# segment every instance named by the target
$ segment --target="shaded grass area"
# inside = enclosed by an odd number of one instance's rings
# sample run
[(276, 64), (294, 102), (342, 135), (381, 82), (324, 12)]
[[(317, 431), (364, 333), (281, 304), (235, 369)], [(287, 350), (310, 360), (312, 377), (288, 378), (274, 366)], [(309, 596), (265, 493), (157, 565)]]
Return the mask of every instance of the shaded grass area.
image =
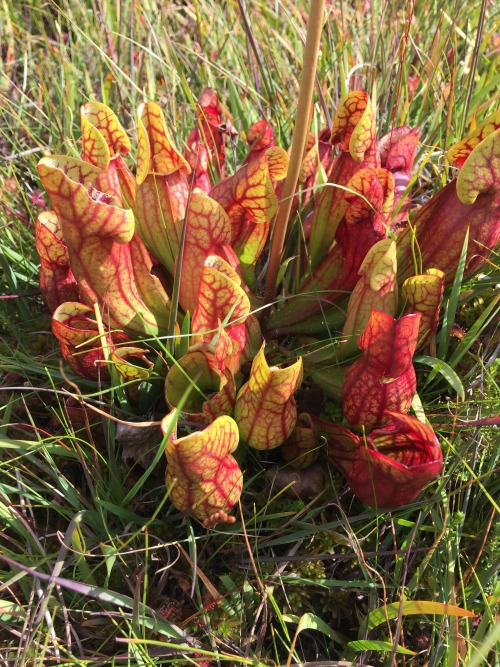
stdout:
[[(146, 98), (160, 101), (179, 147), (195, 123), (194, 101), (205, 85), (215, 87), (240, 135), (262, 115), (271, 120), (279, 145), (290, 146), (307, 14), (306, 3), (222, 2), (44, 2), (2, 3), (0, 9), (2, 31), (0, 89), (0, 288), (0, 330), (1, 398), (0, 519), (1, 533), (0, 659), (9, 665), (205, 664), (289, 664), (318, 660), (364, 660), (363, 664), (498, 665), (500, 533), (498, 518), (500, 440), (492, 415), (500, 413), (498, 378), (498, 255), (483, 276), (462, 286), (456, 309), (449, 299), (448, 323), (438, 342), (443, 365), (430, 381), (428, 364), (417, 364), (421, 407), (439, 434), (447, 462), (442, 476), (412, 505), (390, 513), (376, 513), (355, 501), (338, 473), (327, 471), (332, 483), (309, 502), (279, 492), (266, 472), (275, 458), (245, 458), (245, 489), (237, 524), (208, 532), (172, 508), (163, 482), (162, 447), (146, 428), (139, 445), (157, 454), (145, 467), (123, 456), (124, 440), (117, 420), (131, 418), (152, 419), (164, 410), (160, 378), (139, 416), (114, 409), (115, 387), (97, 387), (71, 377), (62, 365), (38, 289), (38, 260), (34, 247), (33, 224), (45, 202), (34, 167), (44, 153), (79, 153), (79, 106), (94, 98), (113, 106), (125, 128), (133, 132), (135, 107)], [(316, 131), (326, 124), (344, 90), (363, 87), (372, 95), (382, 135), (392, 124), (422, 125), (415, 202), (423, 201), (450, 177), (442, 156), (447, 148), (498, 105), (500, 48), (493, 10), (484, 3), (383, 3), (330, 5), (324, 30), (312, 124)], [(240, 136), (228, 152), (229, 172), (239, 164), (246, 148)], [(456, 398), (462, 384), (465, 400)]]

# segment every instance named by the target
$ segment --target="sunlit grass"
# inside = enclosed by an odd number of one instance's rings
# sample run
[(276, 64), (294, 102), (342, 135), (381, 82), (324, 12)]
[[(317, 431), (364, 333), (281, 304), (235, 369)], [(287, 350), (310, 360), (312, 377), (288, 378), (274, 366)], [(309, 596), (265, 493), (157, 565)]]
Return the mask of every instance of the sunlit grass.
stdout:
[[(127, 420), (154, 421), (164, 407), (160, 372), (151, 384), (142, 415), (132, 415), (113, 401), (115, 388), (75, 379), (62, 364), (38, 288), (38, 258), (34, 247), (33, 226), (41, 206), (36, 164), (45, 153), (79, 154), (79, 105), (93, 98), (111, 105), (131, 135), (135, 126), (135, 107), (147, 98), (160, 102), (179, 147), (195, 123), (194, 101), (205, 86), (214, 86), (240, 134), (262, 116), (271, 120), (279, 145), (290, 146), (300, 80), (307, 2), (211, 2), (45, 2), (32, 0), (0, 4), (2, 39), (0, 84), (0, 289), (0, 354), (0, 558), (0, 665), (136, 665), (238, 664), (259, 665), (364, 659), (369, 665), (497, 665), (500, 538), (498, 517), (500, 444), (497, 421), (483, 419), (500, 413), (498, 377), (498, 255), (483, 276), (455, 286), (448, 296), (448, 319), (438, 344), (439, 358), (460, 378), (466, 400), (459, 400), (446, 369), (417, 364), (421, 407), (439, 434), (447, 461), (442, 475), (413, 505), (382, 515), (354, 500), (342, 477), (332, 470), (328, 491), (309, 503), (285, 496), (266, 473), (273, 461), (247, 456), (242, 511), (233, 525), (207, 531), (171, 506), (163, 479), (162, 454), (157, 465), (123, 461), (118, 425)], [(443, 156), (447, 148), (498, 105), (500, 51), (493, 7), (486, 2), (332, 3), (323, 33), (312, 121), (316, 130), (327, 124), (345, 90), (364, 87), (373, 98), (380, 134), (401, 123), (422, 126), (414, 198), (421, 202), (450, 178)], [(403, 600), (443, 602), (477, 614), (473, 617), (401, 614), (365, 633), (363, 622), (372, 611)], [(228, 149), (228, 171), (239, 165), (246, 149), (241, 137)], [(141, 426), (141, 444), (155, 454), (165, 443)], [(358, 640), (389, 642), (387, 646), (352, 644)], [(394, 653), (399, 645), (417, 654)]]

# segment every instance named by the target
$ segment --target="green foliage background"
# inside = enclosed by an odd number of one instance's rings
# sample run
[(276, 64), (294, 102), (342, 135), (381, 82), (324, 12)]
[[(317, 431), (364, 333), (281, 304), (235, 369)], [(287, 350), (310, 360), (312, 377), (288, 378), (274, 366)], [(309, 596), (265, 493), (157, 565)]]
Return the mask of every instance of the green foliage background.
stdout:
[[(45, 153), (79, 153), (79, 106), (95, 98), (113, 107), (132, 134), (136, 104), (148, 98), (161, 103), (179, 147), (195, 122), (194, 101), (205, 85), (214, 86), (239, 132), (264, 115), (273, 123), (280, 146), (289, 147), (296, 106), (308, 2), (243, 0), (218, 3), (196, 0), (182, 2), (1, 0), (0, 9), (1, 47), (0, 80), (0, 366), (0, 556), (12, 559), (0, 565), (0, 664), (26, 665), (84, 665), (144, 665), (221, 663), (261, 665), (364, 659), (364, 664), (499, 665), (498, 570), (500, 564), (498, 419), (464, 428), (463, 423), (498, 414), (498, 255), (482, 276), (462, 286), (457, 309), (446, 313), (457, 335), (441, 346), (444, 361), (455, 371), (466, 392), (462, 401), (441, 371), (427, 384), (428, 368), (419, 364), (421, 407), (439, 434), (447, 461), (442, 478), (413, 506), (383, 515), (354, 502), (341, 477), (331, 470), (332, 490), (308, 504), (283, 497), (272, 485), (261, 462), (249, 463), (242, 513), (235, 525), (208, 533), (171, 508), (160, 474), (124, 465), (114, 423), (106, 422), (105, 438), (98, 441), (87, 423), (78, 424), (65, 407), (66, 389), (99, 409), (114, 390), (68, 382), (38, 289), (38, 263), (32, 230), (41, 205), (35, 164)], [(381, 2), (329, 3), (319, 63), (312, 128), (323, 128), (345, 90), (362, 87), (372, 95), (381, 135), (394, 123), (423, 127), (413, 201), (422, 202), (452, 177), (443, 160), (446, 149), (498, 106), (500, 46), (494, 2)], [(453, 605), (475, 613), (470, 617), (425, 613), (404, 605), (417, 600)], [(368, 632), (370, 614), (389, 603), (401, 603), (393, 622), (385, 616)], [(229, 149), (229, 172), (239, 164), (246, 148), (241, 138)], [(223, 601), (213, 605), (213, 588)], [(400, 646), (417, 654), (396, 653)]]

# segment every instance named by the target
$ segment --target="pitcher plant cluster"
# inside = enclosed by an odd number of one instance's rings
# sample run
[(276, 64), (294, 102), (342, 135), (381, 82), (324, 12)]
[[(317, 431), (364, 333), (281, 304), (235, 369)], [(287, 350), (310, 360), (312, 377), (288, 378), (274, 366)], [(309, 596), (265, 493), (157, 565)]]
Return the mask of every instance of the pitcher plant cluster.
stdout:
[[(275, 142), (273, 128), (263, 118), (247, 131), (248, 155), (233, 175), (226, 175), (226, 145), (237, 133), (225, 117), (216, 92), (207, 88), (198, 99), (198, 123), (186, 140), (174, 140), (159, 106), (151, 101), (140, 105), (137, 114), (137, 156), (134, 174), (127, 164), (131, 141), (113, 111), (103, 104), (91, 101), (81, 108), (81, 159), (64, 156), (43, 157), (37, 168), (53, 209), (39, 214), (35, 237), (41, 262), (41, 288), (52, 314), (52, 328), (71, 371), (89, 380), (119, 379), (133, 404), (150, 378), (162, 374), (168, 413), (160, 424), (166, 436), (166, 483), (174, 506), (205, 522), (226, 517), (241, 495), (244, 475), (233, 454), (241, 443), (258, 451), (280, 448), (287, 465), (303, 469), (322, 456), (342, 472), (356, 497), (377, 508), (392, 508), (411, 502), (443, 469), (442, 451), (431, 426), (408, 414), (417, 389), (412, 359), (415, 351), (429, 345), (437, 332), (443, 291), (453, 282), (466, 240), (465, 277), (477, 272), (500, 240), (500, 111), (483, 122), (446, 154), (456, 176), (413, 214), (408, 192), (419, 139), (419, 128), (399, 127), (377, 141), (375, 115), (367, 92), (352, 91), (340, 102), (331, 128), (309, 136), (303, 160), (275, 304), (264, 309), (262, 293), (273, 223), (290, 158)], [(343, 423), (330, 423), (313, 414), (298, 414), (295, 396), (304, 381), (342, 399)], [(178, 414), (194, 426), (188, 435), (177, 437)], [(296, 359), (289, 343), (315, 351)]]

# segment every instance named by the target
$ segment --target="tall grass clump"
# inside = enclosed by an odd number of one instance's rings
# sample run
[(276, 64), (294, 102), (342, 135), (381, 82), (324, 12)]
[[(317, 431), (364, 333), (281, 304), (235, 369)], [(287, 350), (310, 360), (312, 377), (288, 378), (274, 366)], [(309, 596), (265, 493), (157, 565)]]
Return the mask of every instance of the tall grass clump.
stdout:
[[(146, 341), (156, 353), (146, 381), (121, 383), (116, 373), (96, 381), (80, 377), (64, 362), (39, 285), (40, 260), (35, 247), (35, 219), (50, 206), (36, 167), (48, 155), (81, 155), (80, 105), (98, 100), (113, 109), (130, 139), (137, 133), (136, 109), (142, 102), (157, 102), (180, 152), (197, 121), (197, 98), (206, 87), (216, 90), (231, 137), (226, 148), (226, 176), (235, 174), (249, 152), (245, 139), (253, 123), (265, 118), (273, 128), (277, 147), (292, 149), (310, 8), (315, 3), (258, 0), (145, 2), (6, 0), (0, 6), (1, 52), (0, 83), (0, 665), (290, 665), (428, 665), (434, 667), (500, 665), (500, 639), (499, 416), (499, 259), (497, 247), (479, 272), (467, 277), (464, 245), (457, 271), (444, 292), (438, 329), (429, 346), (414, 357), (418, 388), (411, 413), (428, 423), (439, 437), (445, 467), (423, 494), (398, 509), (377, 511), (353, 496), (343, 476), (323, 460), (324, 483), (301, 473), (283, 479), (283, 462), (273, 451), (237, 450), (234, 454), (245, 475), (242, 495), (233, 513), (235, 521), (205, 524), (174, 505), (175, 484), (165, 484), (165, 454), (175, 427), (159, 423), (169, 410), (164, 395), (165, 367), (175, 365), (189, 344), (190, 315), (167, 335)], [(446, 151), (498, 109), (500, 48), (494, 6), (486, 1), (326, 3), (311, 104), (307, 103), (308, 129), (317, 136), (328, 126), (347, 91), (367, 91), (381, 136), (398, 126), (421, 127), (415, 165), (406, 191), (416, 211), (452, 180), (455, 168), (445, 159)], [(306, 363), (305, 382), (296, 397), (300, 410), (340, 424), (343, 410), (334, 398), (339, 330), (333, 320), (319, 340), (293, 332), (269, 342), (276, 365), (302, 355)], [(275, 307), (287, 302), (300, 278), (291, 269), (304, 246), (307, 209), (291, 218), (282, 242), (290, 264), (281, 263), (267, 295)], [(306, 358), (332, 370), (319, 391)], [(179, 436), (197, 434), (198, 426), (179, 412)], [(107, 347), (103, 313), (95, 336)], [(325, 185), (326, 174), (319, 174), (314, 195)], [(265, 309), (264, 299), (252, 301), (252, 310)], [(187, 390), (180, 398), (180, 411), (190, 396)], [(128, 163), (135, 172), (136, 147)], [(258, 284), (264, 292), (266, 268)]]

